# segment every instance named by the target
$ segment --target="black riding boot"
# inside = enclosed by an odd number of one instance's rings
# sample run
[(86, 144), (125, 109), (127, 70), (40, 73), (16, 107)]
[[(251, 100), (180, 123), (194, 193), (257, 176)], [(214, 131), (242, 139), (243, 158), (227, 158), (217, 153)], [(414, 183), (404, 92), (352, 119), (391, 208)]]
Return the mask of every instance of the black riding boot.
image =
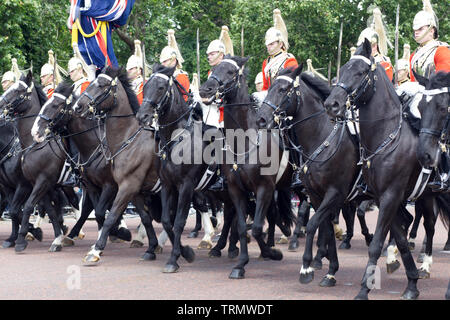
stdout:
[(450, 192), (449, 183), (450, 185), (450, 157), (448, 153), (442, 153), (441, 156), (441, 161), (440, 161), (437, 169), (436, 170), (435, 180), (427, 184), (432, 190), (434, 192)]

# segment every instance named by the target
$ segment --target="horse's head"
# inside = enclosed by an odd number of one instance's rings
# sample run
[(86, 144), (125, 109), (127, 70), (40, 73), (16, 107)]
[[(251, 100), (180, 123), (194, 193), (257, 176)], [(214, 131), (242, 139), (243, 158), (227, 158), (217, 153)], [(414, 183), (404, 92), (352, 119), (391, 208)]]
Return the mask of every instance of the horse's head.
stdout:
[(245, 63), (249, 60), (249, 57), (242, 57), (226, 55), (222, 61), (218, 65), (214, 67), (208, 79), (201, 87), (199, 91), (201, 97), (209, 100), (205, 104), (210, 104), (216, 99), (222, 98), (229, 94), (235, 93), (234, 89), (238, 88), (240, 79), (244, 72)]
[(156, 63), (153, 67), (153, 73), (145, 85), (143, 91), (143, 95), (144, 95), (142, 104), (137, 114), (137, 117), (140, 123), (147, 126), (151, 124), (154, 117), (165, 115), (170, 103), (170, 96), (173, 95), (173, 75), (176, 67), (170, 68), (165, 67), (162, 65)]
[(72, 113), (72, 108), (73, 98), (72, 94), (73, 90), (73, 83), (68, 81), (59, 84), (52, 96), (42, 107), (38, 116), (35, 121), (31, 131), (34, 140), (39, 143), (45, 140), (46, 135), (52, 131), (57, 132), (61, 131), (67, 124)]
[(329, 115), (334, 118), (338, 117), (342, 119), (345, 115), (346, 108), (350, 108), (352, 105), (368, 101), (367, 92), (369, 91), (374, 92), (368, 88), (373, 88), (373, 84), (376, 78), (375, 72), (376, 68), (376, 64), (371, 54), (371, 44), (366, 38), (364, 43), (359, 46), (355, 53), (347, 63), (340, 68), (339, 77), (339, 81), (333, 89), (331, 93), (325, 102), (325, 107)]
[(445, 150), (449, 142), (450, 126), (450, 72), (440, 72), (428, 79), (414, 73), (415, 78), (425, 87), (422, 99), (419, 104), (419, 110), (421, 114), (421, 127), (418, 148), (418, 158), (422, 166), (427, 167), (436, 167), (439, 161), (440, 152)]
[(0, 107), (3, 111), (4, 115), (14, 116), (14, 114), (22, 114), (29, 110), (31, 106), (31, 96), (34, 88), (34, 84), (31, 71), (30, 70), (26, 76), (22, 76), (20, 80), (15, 83), (7, 90), (3, 94), (0, 98)]
[(74, 112), (81, 115), (82, 117), (86, 117), (90, 113), (96, 115), (100, 115), (104, 114), (116, 106), (117, 102), (117, 90), (119, 82), (119, 76), (121, 73), (122, 69), (109, 66), (102, 70), (102, 71), (98, 76), (85, 90), (78, 99), (73, 107)]
[(259, 115), (258, 124), (259, 127), (266, 127), (270, 129), (277, 125), (281, 119), (287, 116), (294, 116), (296, 111), (296, 107), (298, 103), (297, 100), (300, 94), (300, 75), (303, 68), (303, 63), (297, 69), (288, 69), (282, 70), (276, 79), (274, 80), (269, 88), (267, 95), (258, 111)]

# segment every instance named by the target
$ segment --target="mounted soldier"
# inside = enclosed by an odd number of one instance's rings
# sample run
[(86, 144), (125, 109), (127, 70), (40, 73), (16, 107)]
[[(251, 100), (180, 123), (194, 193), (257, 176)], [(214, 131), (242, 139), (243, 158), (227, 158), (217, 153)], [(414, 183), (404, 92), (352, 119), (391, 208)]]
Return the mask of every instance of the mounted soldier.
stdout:
[(17, 81), (19, 80), (21, 75), (20, 71), (18, 67), (17, 61), (16, 57), (11, 59), (12, 66), (11, 70), (4, 73), (2, 79), (2, 87), (5, 92), (9, 87), (10, 87)]
[(143, 88), (144, 84), (143, 67), (143, 56), (141, 46), (141, 40), (134, 40), (135, 47), (135, 51), (133, 55), (129, 57), (127, 63), (126, 68), (128, 75), (129, 80), (136, 95), (141, 106), (143, 99)]
[[(42, 66), (41, 71), (40, 78), (44, 93), (47, 95), (49, 100), (52, 96), (56, 87), (63, 81), (60, 74), (61, 71), (65, 72), (60, 66), (56, 64), (53, 49), (48, 51), (49, 58), (47, 63)], [(56, 65), (56, 70), (54, 69)]]
[(410, 50), (410, 45), (405, 43), (404, 47), (404, 51), (402, 59), (399, 59), (397, 65), (397, 70), (398, 74), (397, 76), (398, 80), (398, 84), (399, 86), (407, 82), (411, 81), (410, 78), (409, 72), (410, 68), (409, 64)]
[(394, 72), (393, 67), (389, 58), (387, 55), (389, 41), (387, 38), (386, 32), (382, 18), (381, 12), (379, 8), (374, 8), (373, 12), (373, 16), (369, 18), (369, 27), (363, 30), (360, 35), (358, 39), (357, 46), (359, 46), (363, 43), (365, 39), (369, 40), (372, 46), (372, 55), (374, 58), (376, 63), (380, 63), (380, 65), (384, 68), (388, 78), (392, 81)]
[[(438, 19), (434, 12), (429, 0), (423, 0), (423, 9), (416, 14), (413, 21), (414, 37), (419, 46), (410, 56), (410, 73), (411, 81), (415, 82), (414, 72), (426, 78), (430, 78), (430, 76), (440, 71), (450, 72), (450, 45), (444, 42), (438, 41), (439, 25)], [(449, 192), (450, 161), (448, 152), (441, 152), (441, 158), (439, 162), (438, 169), (434, 180), (428, 184), (434, 191)]]
[(172, 29), (168, 29), (168, 45), (161, 50), (160, 59), (160, 63), (166, 67), (172, 68), (176, 67), (173, 77), (179, 82), (186, 92), (187, 93), (183, 95), (186, 102), (188, 99), (188, 95), (190, 84), (189, 80), (188, 73), (182, 70), (182, 63), (184, 63), (184, 60), (179, 50), (175, 36), (174, 37), (175, 31)]

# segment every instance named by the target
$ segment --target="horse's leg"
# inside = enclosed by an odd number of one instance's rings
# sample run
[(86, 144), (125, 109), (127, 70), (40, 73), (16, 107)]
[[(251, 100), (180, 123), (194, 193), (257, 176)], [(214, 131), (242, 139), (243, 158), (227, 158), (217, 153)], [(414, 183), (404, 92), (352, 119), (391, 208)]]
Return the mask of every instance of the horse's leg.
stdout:
[(366, 212), (370, 206), (372, 201), (368, 200), (364, 200), (357, 208), (357, 215), (360, 225), (361, 229), (361, 233), (364, 235), (366, 243), (368, 247), (373, 238), (373, 234), (370, 234), (366, 223), (365, 216)]
[(415, 210), (420, 211), (424, 219), (424, 225), (426, 233), (426, 239), (427, 239), (424, 252), (423, 262), (419, 270), (419, 276), (421, 279), (430, 278), (430, 270), (432, 262), (432, 251), (433, 241), (435, 230), (436, 216), (434, 212), (434, 197), (427, 197), (425, 198), (419, 198), (415, 203)]
[(229, 204), (225, 204), (224, 209), (223, 208), (224, 212), (223, 223), (222, 221), (223, 226), (221, 231), (220, 236), (215, 246), (211, 249), (209, 253), (208, 252), (209, 257), (219, 257), (221, 256), (221, 252), (225, 247), (227, 242), (227, 238), (230, 231), (235, 213), (233, 206)]
[(197, 238), (198, 234), (201, 229), (202, 225), (202, 215), (200, 211), (196, 209), (196, 223), (194, 228), (190, 233), (188, 236), (188, 238)]
[(406, 270), (406, 274), (408, 279), (408, 283), (407, 287), (402, 295), (402, 299), (409, 300), (415, 300), (419, 296), (419, 292), (417, 288), (417, 281), (419, 277), (419, 274), (410, 251), (408, 245), (406, 230), (402, 228), (402, 223), (400, 217), (397, 216), (394, 220), (391, 229), (391, 231), (394, 235), (399, 251), (400, 251), (402, 260)]
[(340, 244), (339, 249), (349, 249), (352, 247), (351, 246), (350, 242), (353, 236), (354, 232), (354, 225), (356, 209), (350, 202), (342, 207), (342, 212), (346, 225), (346, 235), (342, 243)]
[(450, 228), (449, 226), (448, 233), (448, 237), (445, 245), (444, 246), (443, 250), (446, 251), (450, 251)]
[(88, 218), (90, 214), (94, 208), (91, 198), (85, 195), (86, 194), (86, 190), (85, 190), (82, 195), (81, 200), (81, 214), (79, 218), (74, 226), (71, 230), (68, 236), (66, 236), (63, 240), (62, 245), (65, 247), (69, 246), (73, 246), (75, 244), (74, 240), (77, 236), (81, 239), (85, 237), (80, 238), (80, 235), (81, 229), (84, 224)]
[(142, 225), (144, 226), (148, 239), (149, 246), (146, 252), (142, 255), (141, 260), (145, 261), (156, 260), (155, 250), (158, 245), (158, 240), (154, 229), (152, 223), (152, 217), (151, 212), (147, 212), (145, 209), (145, 204), (143, 198), (140, 196), (136, 196), (133, 202), (136, 208), (136, 210), (140, 216)]
[(214, 228), (212, 223), (211, 220), (209, 211), (205, 211), (204, 213), (203, 211), (199, 214), (201, 214), (201, 219), (204, 230), (204, 236), (199, 244), (197, 248), (203, 250), (210, 250), (212, 247), (212, 238), (214, 235)]
[(327, 246), (327, 257), (329, 261), (329, 267), (327, 275), (323, 278), (319, 284), (319, 286), (324, 287), (332, 287), (336, 285), (335, 275), (339, 268), (338, 256), (337, 255), (336, 240), (333, 234), (333, 225), (331, 220), (325, 220), (323, 224), (322, 224), (326, 230), (326, 234), (325, 239)]
[[(327, 254), (328, 249), (327, 248), (327, 242), (328, 242), (326, 238), (328, 236), (327, 233), (327, 227), (325, 224), (328, 222), (325, 220), (319, 225), (318, 232), (317, 241), (316, 245), (318, 249), (316, 254), (312, 261), (311, 265), (314, 270), (321, 270), (323, 266), (322, 260)], [(334, 237), (334, 229), (331, 235), (332, 236)]]
[(446, 294), (445, 293), (445, 298), (446, 300), (450, 300), (450, 279), (449, 281), (448, 288)]
[(344, 239), (344, 232), (341, 227), (340, 229), (339, 223), (339, 219), (340, 211), (338, 211), (334, 217), (333, 222), (333, 226), (335, 234), (336, 239), (337, 239), (341, 241)]
[(339, 191), (333, 188), (329, 188), (319, 206), (316, 212), (309, 221), (307, 225), (307, 233), (302, 266), (300, 272), (300, 277), (299, 279), (300, 283), (305, 284), (310, 283), (314, 278), (314, 269), (311, 267), (313, 242), (315, 234), (318, 228), (323, 222), (326, 219), (332, 219), (336, 216), (332, 216), (333, 214), (336, 215), (336, 208), (339, 208), (343, 205), (339, 201), (341, 197), (339, 197)]
[[(61, 204), (55, 198), (55, 196), (51, 197), (46, 195), (43, 199), (44, 206), (47, 213), (51, 221), (53, 227), (54, 233), (55, 238), (50, 247), (48, 251), (51, 252), (58, 252), (62, 250), (62, 242), (64, 237), (63, 226), (63, 221), (64, 223)], [(55, 195), (55, 192), (52, 190), (51, 194)]]
[(415, 240), (417, 236), (417, 232), (422, 218), (422, 213), (419, 209), (419, 211), (415, 210), (415, 216), (412, 227), (409, 234), (409, 238), (408, 240), (410, 249), (412, 252), (415, 248)]
[[(178, 271), (179, 267), (177, 261), (183, 250), (185, 252), (189, 251), (188, 258), (186, 259), (189, 263), (193, 262), (195, 258), (195, 254), (192, 249), (188, 246), (183, 247), (181, 244), (181, 235), (184, 229), (189, 211), (190, 206), (193, 196), (193, 189), (191, 185), (186, 183), (181, 186), (179, 190), (177, 206), (175, 219), (173, 227), (173, 246), (171, 254), (169, 259), (164, 268), (163, 273), (174, 273)], [(183, 257), (187, 257), (184, 254)]]
[(355, 299), (361, 299), (368, 300), (368, 295), (373, 285), (371, 280), (372, 280), (377, 267), (377, 263), (382, 251), (384, 242), (393, 220), (398, 212), (399, 204), (399, 198), (402, 198), (398, 194), (386, 191), (380, 200), (379, 211), (376, 228), (373, 239), (369, 247), (368, 254), (369, 252), (369, 259), (361, 283), (361, 289)]
[[(20, 184), (15, 191), (12, 201), (10, 201), (9, 206), (9, 211), (11, 218), (12, 228), (12, 232), (9, 238), (4, 241), (2, 245), (3, 248), (7, 248), (14, 247), (17, 239), (20, 225), (21, 211), (21, 207), (24, 201), (24, 199), (28, 198), (31, 192), (31, 188), (27, 187), (22, 184)], [(37, 236), (37, 232), (35, 237), (40, 241), (42, 240), (42, 232), (39, 227), (40, 233), (40, 237)]]

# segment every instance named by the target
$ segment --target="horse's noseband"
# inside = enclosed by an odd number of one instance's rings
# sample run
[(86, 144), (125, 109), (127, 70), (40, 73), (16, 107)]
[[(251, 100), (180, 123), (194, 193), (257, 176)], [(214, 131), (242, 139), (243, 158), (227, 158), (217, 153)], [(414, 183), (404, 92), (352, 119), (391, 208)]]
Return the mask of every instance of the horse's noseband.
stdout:
[(26, 92), (25, 94), (21, 94), (14, 99), (13, 101), (8, 101), (7, 97), (2, 95), (1, 99), (6, 101), (6, 106), (2, 109), (4, 109), (3, 113), (6, 115), (11, 115), (15, 113), (17, 107), (26, 101), (31, 101), (31, 95), (33, 91), (34, 87), (34, 83), (32, 81), (31, 86), (28, 86), (25, 82), (21, 81), (19, 81), (17, 86), (22, 86), (26, 88)]
[(84, 96), (89, 99), (88, 110), (82, 115), (86, 115), (88, 112), (97, 115), (97, 109), (96, 107), (103, 103), (112, 93), (114, 100), (112, 107), (116, 105), (117, 99), (117, 86), (118, 78), (113, 78), (105, 74), (100, 74), (96, 81), (101, 77), (106, 78), (110, 83), (107, 89), (100, 94), (96, 97), (92, 97), (87, 91), (84, 91), (80, 98)]
[(52, 96), (52, 99), (62, 99), (64, 106), (56, 116), (54, 119), (49, 118), (47, 115), (40, 113), (39, 116), (42, 119), (48, 122), (47, 127), (50, 130), (56, 126), (63, 119), (66, 114), (70, 115), (72, 114), (72, 110), (68, 109), (68, 106), (72, 103), (73, 99), (73, 93), (72, 93), (66, 98), (65, 96), (58, 93), (54, 93)]
[(153, 78), (156, 77), (162, 78), (168, 82), (168, 85), (166, 90), (158, 103), (155, 102), (151, 99), (146, 98), (148, 97), (144, 97), (142, 104), (148, 103), (155, 111), (154, 116), (152, 117), (157, 118), (159, 113), (161, 116), (164, 112), (162, 108), (170, 97), (170, 93), (173, 85), (173, 78), (161, 73), (154, 73), (152, 75), (148, 81), (149, 84)]
[(221, 99), (228, 93), (234, 90), (235, 89), (240, 87), (240, 83), (239, 80), (243, 73), (243, 67), (241, 68), (234, 60), (230, 59), (223, 59), (220, 64), (225, 63), (227, 63), (233, 65), (236, 69), (237, 73), (230, 79), (224, 82), (213, 73), (208, 77), (216, 81), (219, 85), (218, 89), (214, 95), (216, 99)]

